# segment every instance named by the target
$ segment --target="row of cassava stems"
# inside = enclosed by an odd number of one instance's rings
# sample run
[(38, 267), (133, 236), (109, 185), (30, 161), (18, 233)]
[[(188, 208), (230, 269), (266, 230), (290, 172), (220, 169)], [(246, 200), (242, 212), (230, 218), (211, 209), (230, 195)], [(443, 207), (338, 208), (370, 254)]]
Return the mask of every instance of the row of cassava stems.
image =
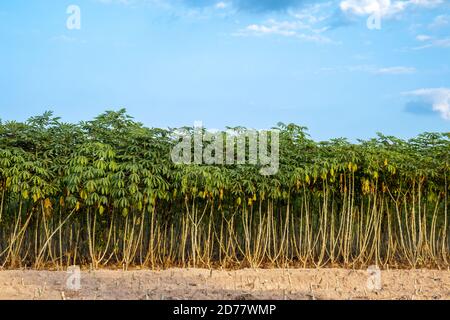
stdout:
[(161, 268), (174, 267), (331, 267), (363, 268), (372, 265), (396, 268), (448, 268), (450, 259), (448, 210), (449, 146), (448, 134), (425, 134), (407, 141), (381, 136), (377, 139), (352, 144), (345, 141), (315, 143), (306, 136), (304, 128), (293, 125), (280, 125), (280, 172), (276, 175), (263, 178), (253, 166), (206, 166), (174, 165), (167, 156), (174, 142), (169, 130), (149, 129), (133, 121), (122, 111), (108, 112), (89, 122), (71, 126), (61, 123), (49, 114), (34, 118), (23, 124), (5, 123), (0, 126), (0, 267), (7, 268), (25, 267), (62, 269), (73, 264), (93, 267), (136, 267)]

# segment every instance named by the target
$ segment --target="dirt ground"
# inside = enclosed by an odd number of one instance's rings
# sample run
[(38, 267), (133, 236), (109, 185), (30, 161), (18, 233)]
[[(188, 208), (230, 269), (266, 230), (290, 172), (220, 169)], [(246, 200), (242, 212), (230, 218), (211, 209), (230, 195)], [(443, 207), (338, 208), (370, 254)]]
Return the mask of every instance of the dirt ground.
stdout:
[(69, 300), (73, 299), (86, 300), (104, 299), (111, 300), (134, 300), (139, 299), (158, 300), (209, 299), (232, 300), (279, 299), (297, 300), (314, 299), (450, 299), (450, 271), (420, 270), (395, 270), (381, 271), (381, 277), (364, 270), (322, 269), (247, 269), (234, 271), (194, 269), (171, 269), (162, 271), (139, 270), (133, 271), (116, 271), (112, 270), (82, 271), (80, 275), (79, 290), (73, 290), (77, 288), (76, 273), (69, 274), (65, 272), (16, 270), (17, 271), (0, 271), (0, 300), (22, 299), (55, 300)]

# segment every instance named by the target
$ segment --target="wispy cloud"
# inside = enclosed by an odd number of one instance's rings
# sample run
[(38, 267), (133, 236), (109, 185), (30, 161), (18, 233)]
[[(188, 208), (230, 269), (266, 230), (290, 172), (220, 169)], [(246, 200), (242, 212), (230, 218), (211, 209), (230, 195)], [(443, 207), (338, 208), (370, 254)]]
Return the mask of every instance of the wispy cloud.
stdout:
[(323, 72), (357, 72), (368, 73), (376, 75), (408, 75), (416, 73), (417, 69), (413, 67), (400, 66), (384, 67), (380, 67), (372, 65), (351, 65), (347, 66), (342, 66), (322, 68), (320, 71)]
[(431, 110), (440, 114), (441, 117), (446, 120), (450, 120), (450, 88), (424, 88), (416, 90), (412, 91), (402, 93), (408, 96), (413, 96), (421, 99), (422, 107), (423, 109), (424, 103), (428, 103)]
[(375, 71), (376, 74), (396, 75), (408, 74), (412, 74), (416, 72), (416, 69), (412, 67), (396, 66), (394, 67), (380, 68)]
[(63, 34), (61, 35), (55, 36), (50, 39), (52, 41), (66, 43), (77, 43), (82, 44), (86, 43), (86, 40), (78, 39), (79, 38), (68, 36)]
[(428, 35), (419, 35), (415, 38), (419, 41), (423, 43), (422, 45), (411, 48), (414, 50), (422, 50), (424, 49), (436, 47), (441, 48), (449, 48), (450, 46), (450, 37), (446, 38), (436, 38), (432, 36)]
[(339, 44), (339, 42), (334, 41), (324, 34), (329, 28), (327, 21), (331, 14), (326, 12), (330, 9), (331, 2), (319, 3), (321, 4), (308, 5), (304, 8), (299, 10), (288, 10), (287, 18), (284, 20), (269, 19), (260, 23), (251, 24), (233, 34), (236, 36), (259, 36), (276, 35), (286, 37), (292, 37), (300, 39), (304, 41), (326, 44)]
[(418, 7), (425, 8), (434, 8), (444, 3), (444, 0), (398, 0), (394, 1), (388, 0), (345, 0), (340, 2), (340, 8), (343, 12), (359, 16), (368, 16), (376, 13), (385, 18), (390, 18), (410, 8)]
[(417, 35), (416, 38), (417, 40), (422, 42), (427, 41), (432, 39), (432, 37), (428, 35), (426, 35), (420, 34), (422, 35)]
[(220, 1), (221, 2), (217, 2), (215, 5), (215, 8), (220, 9), (224, 9), (230, 6), (231, 4), (226, 2)]
[(446, 27), (450, 25), (450, 15), (439, 15), (435, 17), (433, 21), (429, 26), (429, 28), (434, 29)]
[(302, 40), (319, 43), (326, 43), (331, 44), (336, 42), (321, 34), (327, 29), (313, 29), (311, 26), (300, 21), (279, 21), (271, 19), (262, 24), (253, 24), (249, 25), (244, 29), (237, 32), (233, 35), (240, 36), (256, 36), (277, 35), (287, 37), (294, 37)]
[(393, 15), (402, 11), (406, 8), (406, 2), (402, 1), (397, 1), (393, 3), (388, 0), (346, 0), (340, 2), (340, 8), (343, 12), (353, 14), (360, 16), (364, 16), (369, 15), (376, 13), (380, 13), (381, 16), (389, 16)]

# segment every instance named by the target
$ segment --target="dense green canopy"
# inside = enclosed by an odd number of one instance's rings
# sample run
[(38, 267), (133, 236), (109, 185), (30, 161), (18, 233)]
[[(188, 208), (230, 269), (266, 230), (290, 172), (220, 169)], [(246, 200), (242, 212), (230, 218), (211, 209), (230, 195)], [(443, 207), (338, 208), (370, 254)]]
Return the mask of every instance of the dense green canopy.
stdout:
[[(407, 141), (379, 134), (377, 138), (352, 144), (343, 138), (317, 143), (310, 139), (303, 126), (279, 124), (275, 129), (280, 133), (280, 165), (278, 173), (272, 176), (263, 176), (256, 165), (182, 165), (173, 163), (169, 154), (178, 141), (173, 129), (146, 128), (122, 111), (103, 113), (92, 121), (75, 124), (63, 123), (49, 112), (24, 122), (0, 122), (0, 265), (11, 267), (26, 266), (42, 267), (48, 265), (59, 267), (74, 264), (92, 264), (95, 268), (106, 264), (158, 266), (199, 266), (326, 265), (365, 266), (371, 264), (398, 266), (422, 266), (445, 267), (449, 265), (448, 182), (450, 174), (450, 133), (425, 133)], [(246, 128), (234, 128), (236, 132), (245, 132)]]

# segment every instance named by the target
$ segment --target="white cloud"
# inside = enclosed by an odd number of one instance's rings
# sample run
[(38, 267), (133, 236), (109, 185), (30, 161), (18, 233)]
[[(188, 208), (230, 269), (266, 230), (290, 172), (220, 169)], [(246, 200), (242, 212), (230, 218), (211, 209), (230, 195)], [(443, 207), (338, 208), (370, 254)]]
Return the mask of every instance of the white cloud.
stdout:
[(318, 29), (314, 29), (300, 21), (279, 21), (271, 19), (262, 24), (253, 24), (249, 25), (244, 29), (234, 34), (237, 36), (254, 36), (277, 35), (287, 37), (293, 37), (310, 42), (323, 43), (334, 43), (332, 40), (325, 36), (321, 35), (322, 32), (326, 31), (326, 28)]
[(361, 16), (371, 15), (378, 12), (381, 16), (390, 16), (404, 10), (406, 6), (406, 2), (402, 1), (396, 1), (393, 3), (389, 0), (344, 0), (346, 1), (341, 1), (340, 6), (341, 10), (346, 13), (350, 13)]
[(422, 42), (427, 41), (432, 39), (432, 37), (428, 35), (417, 35), (416, 38), (417, 40)]
[(428, 26), (431, 28), (441, 28), (449, 25), (450, 23), (450, 15), (439, 15), (437, 16), (436, 16), (432, 23)]
[(298, 30), (303, 30), (308, 29), (308, 26), (299, 21), (277, 21), (273, 19), (269, 19), (265, 24), (253, 24), (246, 27), (246, 31), (255, 35), (273, 34), (277, 35), (290, 36), (295, 36)]
[(218, 9), (224, 9), (228, 7), (229, 5), (228, 3), (222, 2), (218, 2), (217, 4), (216, 2), (215, 8)]
[[(326, 22), (334, 10), (331, 5), (331, 2), (310, 5), (300, 10), (289, 10), (288, 15), (291, 19), (281, 21), (274, 19), (265, 20), (265, 22), (252, 24), (247, 26), (243, 29), (233, 35), (240, 36), (259, 36), (274, 35), (297, 38), (304, 41), (331, 44), (340, 44), (323, 35), (323, 33), (330, 28), (326, 25)], [(330, 13), (325, 13), (328, 9)]]
[(404, 95), (420, 97), (426, 102), (430, 103), (432, 110), (440, 114), (441, 117), (446, 120), (450, 120), (450, 88), (425, 88), (403, 93)]
[(364, 65), (357, 65), (341, 66), (329, 68), (322, 68), (321, 71), (332, 72), (359, 72), (372, 74), (377, 75), (405, 75), (412, 74), (417, 72), (416, 68), (412, 67), (401, 66), (385, 67), (379, 67), (372, 65), (362, 64)]
[(429, 8), (433, 8), (442, 4), (446, 1), (443, 0), (410, 0), (405, 2), (409, 2), (410, 4), (424, 7)]
[(78, 43), (82, 44), (86, 43), (86, 40), (84, 40), (73, 37), (68, 36), (63, 34), (64, 35), (53, 36), (55, 37), (50, 38), (51, 41), (67, 43)]
[(360, 16), (368, 16), (376, 13), (383, 17), (392, 17), (404, 11), (410, 7), (415, 7), (432, 8), (437, 6), (443, 3), (443, 0), (381, 0), (345, 0), (340, 2), (340, 8), (344, 13), (348, 13)]
[(430, 36), (423, 35), (419, 35), (415, 38), (418, 40), (425, 43), (425, 44), (422, 45), (417, 47), (411, 48), (414, 50), (419, 50), (436, 47), (439, 48), (449, 48), (450, 46), (450, 38), (434, 38)]
[(378, 74), (395, 75), (408, 74), (412, 74), (416, 72), (416, 69), (412, 67), (409, 67), (397, 66), (395, 67), (380, 68), (374, 72)]

